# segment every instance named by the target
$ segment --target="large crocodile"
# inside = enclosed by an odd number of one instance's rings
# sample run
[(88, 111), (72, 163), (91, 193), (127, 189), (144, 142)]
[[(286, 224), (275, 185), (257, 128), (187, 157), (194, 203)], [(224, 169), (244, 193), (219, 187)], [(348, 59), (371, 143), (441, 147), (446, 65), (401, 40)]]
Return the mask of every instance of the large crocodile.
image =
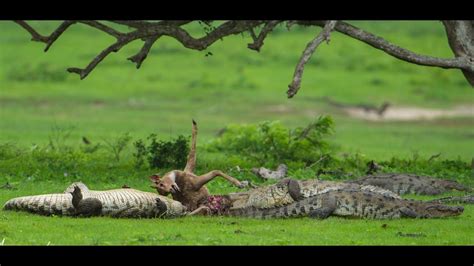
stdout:
[(20, 210), (45, 215), (57, 215), (74, 216), (78, 214), (78, 211), (73, 204), (73, 198), (72, 194), (77, 186), (80, 191), (83, 199), (97, 199), (100, 204), (100, 212), (94, 214), (116, 217), (145, 217), (149, 218), (156, 217), (167, 218), (180, 216), (186, 214), (186, 208), (179, 202), (166, 197), (149, 192), (145, 192), (129, 188), (125, 189), (117, 189), (102, 191), (89, 190), (86, 185), (80, 182), (75, 182), (68, 187), (63, 193), (28, 196), (14, 198), (6, 202), (4, 206), (4, 210)]
[[(437, 195), (452, 190), (467, 191), (471, 191), (471, 189), (453, 180), (447, 180), (420, 175), (400, 173), (373, 173), (381, 168), (374, 161), (368, 162), (368, 175), (359, 178), (355, 180), (349, 180), (344, 182), (349, 183), (353, 183), (363, 185), (372, 185), (389, 190), (400, 195), (411, 193), (425, 195)], [(280, 164), (275, 171), (263, 167), (251, 169), (258, 176), (264, 179), (281, 179), (286, 177), (288, 167), (284, 164)]]
[(236, 209), (239, 208), (253, 207), (260, 208), (268, 208), (286, 205), (303, 198), (307, 198), (333, 190), (344, 189), (367, 191), (380, 194), (389, 197), (400, 199), (399, 195), (388, 190), (370, 185), (363, 185), (315, 179), (305, 180), (297, 180), (289, 178), (285, 178), (277, 183), (272, 185), (260, 187), (246, 192), (230, 193), (226, 196), (232, 203), (232, 208)]
[(464, 208), (460, 206), (448, 206), (435, 203), (401, 199), (366, 190), (343, 188), (344, 189), (330, 190), (309, 197), (303, 198), (288, 205), (269, 208), (256, 208), (255, 206), (227, 210), (223, 215), (248, 217), (265, 219), (268, 218), (282, 218), (308, 216), (314, 218), (324, 219), (331, 215), (350, 217), (368, 218), (375, 219), (414, 218), (431, 218), (453, 216), (459, 215), (463, 212)]
[(371, 185), (380, 187), (391, 191), (401, 195), (411, 193), (425, 195), (437, 195), (453, 189), (463, 191), (470, 191), (470, 188), (467, 187), (460, 184), (455, 181), (438, 179), (427, 176), (423, 176), (412, 174), (388, 173), (387, 174), (380, 173), (362, 177), (356, 180), (346, 181), (349, 183), (354, 183), (362, 185)]
[(273, 185), (261, 187), (244, 192), (232, 193), (224, 195), (214, 195), (207, 198), (207, 202), (189, 215), (202, 214), (207, 214), (218, 215), (225, 214), (230, 210), (250, 208), (264, 209), (285, 206), (301, 200), (331, 191), (342, 189), (350, 189), (356, 191), (365, 191), (400, 200), (400, 196), (390, 191), (370, 185), (362, 185), (322, 180), (315, 179), (309, 180), (298, 180), (286, 178)]

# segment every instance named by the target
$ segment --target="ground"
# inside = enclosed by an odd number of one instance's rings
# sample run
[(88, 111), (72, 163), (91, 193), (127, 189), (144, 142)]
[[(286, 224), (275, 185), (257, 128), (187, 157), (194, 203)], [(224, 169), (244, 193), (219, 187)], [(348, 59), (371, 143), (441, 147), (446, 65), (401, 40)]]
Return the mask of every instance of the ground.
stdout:
[[(47, 145), (53, 127), (74, 128), (65, 143), (74, 147), (82, 145), (83, 135), (95, 143), (129, 132), (134, 139), (143, 138), (154, 132), (162, 139), (190, 133), (192, 117), (198, 122), (200, 128), (199, 143), (200, 147), (215, 137), (217, 131), (229, 124), (250, 123), (267, 120), (279, 120), (289, 127), (303, 126), (322, 113), (334, 116), (336, 133), (329, 140), (339, 146), (338, 156), (356, 153), (367, 159), (386, 160), (393, 158), (426, 158), (441, 152), (439, 159), (459, 160), (470, 164), (474, 148), (474, 117), (470, 115), (421, 121), (367, 121), (348, 116), (342, 111), (320, 100), (323, 96), (347, 104), (368, 104), (379, 106), (386, 100), (398, 107), (445, 109), (467, 106), (473, 110), (474, 93), (459, 71), (415, 66), (395, 59), (335, 32), (329, 45), (321, 45), (306, 68), (300, 92), (292, 100), (286, 99), (286, 89), (301, 51), (320, 29), (300, 27), (288, 32), (282, 27), (270, 35), (260, 53), (247, 49), (248, 36), (233, 36), (202, 52), (188, 51), (171, 39), (164, 38), (158, 42), (139, 71), (126, 59), (140, 48), (138, 41), (109, 57), (83, 81), (64, 70), (69, 66), (82, 67), (113, 40), (86, 26), (74, 26), (46, 53), (42, 52), (43, 44), (30, 42), (28, 33), (12, 22), (4, 21), (0, 25), (3, 33), (0, 37), (0, 145), (13, 144), (33, 151), (36, 145)], [(249, 219), (196, 217), (170, 220), (140, 220), (100, 218), (80, 219), (61, 217), (42, 217), (24, 213), (0, 211), (0, 242), (6, 245), (25, 244), (50, 245), (63, 244), (368, 244), (474, 244), (474, 208), (467, 205), (464, 214), (454, 218), (427, 220), (366, 221), (331, 217), (324, 221), (300, 219), (262, 221)], [(53, 165), (33, 166), (26, 160), (5, 156), (0, 152), (0, 185), (10, 181), (17, 190), (0, 190), (0, 206), (11, 197), (63, 191), (70, 182), (82, 180), (94, 189), (111, 189), (127, 184), (136, 188), (149, 191), (147, 175), (156, 170), (142, 169), (138, 171), (133, 168), (132, 149), (129, 145), (118, 163), (105, 152), (103, 158), (75, 166), (73, 171)], [(358, 22), (354, 23), (416, 52), (443, 57), (452, 57), (440, 22)], [(200, 173), (214, 168), (233, 169), (239, 161), (227, 161), (224, 155), (198, 152)], [(424, 168), (416, 172), (455, 179), (472, 186), (474, 176), (456, 171), (437, 173)], [(213, 194), (238, 190), (219, 180), (208, 186)], [(44, 33), (50, 32), (57, 23), (34, 23)], [(295, 178), (311, 178), (313, 174), (303, 174), (297, 169), (290, 169)], [(243, 180), (250, 177), (245, 173), (232, 173)], [(213, 56), (204, 56), (209, 50)]]

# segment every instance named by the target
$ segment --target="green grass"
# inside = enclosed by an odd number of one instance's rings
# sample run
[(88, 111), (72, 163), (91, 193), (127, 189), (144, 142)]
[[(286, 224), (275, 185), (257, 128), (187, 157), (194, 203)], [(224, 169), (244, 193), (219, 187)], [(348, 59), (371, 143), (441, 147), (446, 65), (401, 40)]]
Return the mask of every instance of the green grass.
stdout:
[[(117, 219), (105, 217), (83, 218), (59, 217), (44, 217), (26, 213), (6, 211), (0, 212), (0, 242), (4, 240), (4, 245), (368, 245), (472, 245), (474, 237), (474, 206), (466, 206), (462, 216), (439, 219), (364, 220), (333, 217), (320, 221), (307, 218), (263, 220), (227, 217), (190, 217), (166, 220), (162, 219)], [(63, 190), (65, 188), (48, 182), (41, 182), (21, 187), (22, 194), (47, 193)], [(0, 203), (19, 193), (8, 191), (0, 195)], [(412, 237), (402, 236), (413, 233)], [(111, 188), (103, 185), (102, 188)]]
[[(354, 220), (331, 217), (323, 221), (316, 221), (308, 218), (296, 219), (279, 219), (262, 221), (254, 219), (219, 217), (208, 218), (202, 217), (189, 217), (172, 220), (128, 219), (98, 218), (78, 219), (67, 217), (42, 217), (17, 213), (3, 217), (0, 229), (0, 236), (5, 239), (4, 245), (18, 244), (23, 245), (365, 245), (369, 244), (388, 245), (472, 245), (473, 234), (472, 229), (474, 210), (470, 205), (461, 218), (453, 218), (438, 220), (394, 220), (384, 221)], [(405, 234), (413, 234), (413, 237), (403, 236)]]
[[(81, 25), (72, 26), (45, 54), (43, 44), (31, 42), (28, 33), (12, 22), (0, 21), (0, 52), (0, 144), (12, 143), (27, 151), (19, 157), (0, 158), (0, 184), (13, 183), (19, 190), (0, 190), (0, 205), (11, 197), (63, 191), (70, 182), (82, 180), (94, 189), (111, 189), (127, 184), (139, 189), (150, 191), (146, 177), (152, 172), (165, 170), (134, 169), (131, 145), (126, 149), (121, 162), (115, 162), (111, 155), (102, 150), (96, 154), (56, 160), (54, 156), (40, 160), (29, 155), (35, 144), (43, 146), (47, 143), (53, 126), (74, 127), (65, 144), (80, 148), (82, 135), (96, 143), (129, 131), (134, 140), (156, 133), (160, 138), (170, 138), (182, 134), (189, 135), (192, 117), (199, 122), (199, 147), (213, 138), (218, 130), (232, 123), (253, 123), (265, 120), (280, 120), (289, 127), (303, 126), (322, 113), (334, 116), (336, 133), (329, 140), (340, 147), (338, 155), (357, 153), (366, 160), (388, 160), (393, 157), (410, 159), (416, 154), (425, 160), (432, 155), (441, 153), (439, 160), (460, 160), (468, 164), (474, 156), (474, 121), (472, 117), (448, 118), (422, 122), (367, 122), (347, 117), (338, 110), (317, 99), (326, 96), (343, 103), (380, 105), (384, 100), (400, 106), (445, 108), (474, 104), (474, 94), (460, 71), (416, 66), (398, 60), (338, 33), (333, 33), (330, 45), (321, 45), (306, 67), (301, 90), (292, 100), (286, 99), (286, 91), (301, 51), (320, 29), (295, 27), (289, 33), (283, 26), (270, 34), (261, 52), (257, 53), (246, 48), (250, 36), (231, 36), (207, 49), (215, 55), (205, 58), (206, 51), (200, 52), (187, 50), (171, 38), (163, 38), (158, 41), (139, 71), (126, 58), (140, 50), (141, 43), (135, 42), (107, 58), (84, 80), (66, 72), (67, 66), (83, 67), (101, 50), (113, 41), (107, 36)], [(450, 219), (378, 221), (344, 219), (332, 217), (324, 221), (301, 219), (263, 221), (231, 218), (189, 218), (170, 220), (138, 220), (101, 218), (77, 219), (62, 217), (42, 217), (24, 213), (0, 211), (0, 243), (10, 244), (101, 244), (390, 244), (473, 244), (473, 206), (467, 206), (463, 216)], [(440, 22), (421, 21), (375, 22), (356, 21), (356, 25), (385, 37), (390, 41), (419, 53), (442, 57), (453, 57)], [(199, 149), (199, 173), (218, 167), (242, 179), (250, 178), (248, 173), (239, 173), (234, 170), (237, 165), (247, 169), (256, 166), (233, 157), (205, 152)], [(474, 179), (468, 168), (442, 170), (439, 165), (432, 169), (427, 164), (422, 167), (401, 167), (396, 169), (460, 180), (472, 186)], [(236, 191), (222, 180), (208, 185), (212, 193)], [(33, 22), (45, 34), (50, 33), (59, 22)], [(315, 173), (302, 169), (290, 169), (297, 178), (311, 178)], [(415, 238), (398, 236), (397, 232), (425, 234)], [(190, 27), (197, 33), (198, 29), (195, 25)]]

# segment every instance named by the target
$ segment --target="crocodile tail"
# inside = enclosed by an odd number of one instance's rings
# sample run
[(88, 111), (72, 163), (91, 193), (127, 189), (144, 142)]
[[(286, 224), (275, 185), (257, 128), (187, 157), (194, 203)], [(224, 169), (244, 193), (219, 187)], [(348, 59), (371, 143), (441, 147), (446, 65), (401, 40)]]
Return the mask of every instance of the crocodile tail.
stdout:
[(307, 215), (313, 207), (313, 200), (315, 200), (311, 198), (302, 200), (287, 205), (270, 208), (263, 208), (249, 207), (234, 209), (229, 210), (228, 215), (231, 216), (247, 217), (252, 218), (266, 219), (271, 218), (281, 218), (298, 217)]
[(282, 217), (279, 214), (278, 210), (275, 209), (277, 208), (270, 208), (266, 209), (251, 207), (244, 207), (246, 208), (231, 209), (228, 213), (229, 216), (234, 216), (252, 218), (266, 219), (271, 218), (278, 218)]
[(4, 206), (4, 210), (9, 210), (26, 211), (39, 214), (46, 215), (50, 215), (54, 214), (59, 215), (68, 215), (73, 213), (72, 198), (71, 194), (45, 194), (43, 195), (28, 196), (13, 198), (6, 202)]

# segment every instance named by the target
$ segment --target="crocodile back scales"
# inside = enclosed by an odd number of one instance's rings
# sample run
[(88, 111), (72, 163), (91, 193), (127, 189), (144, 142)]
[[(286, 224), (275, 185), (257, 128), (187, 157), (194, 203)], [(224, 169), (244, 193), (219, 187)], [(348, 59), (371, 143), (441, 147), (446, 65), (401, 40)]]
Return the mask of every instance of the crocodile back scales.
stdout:
[[(117, 217), (154, 217), (158, 216), (169, 217), (182, 216), (185, 212), (185, 208), (182, 204), (167, 197), (161, 196), (154, 193), (141, 191), (133, 189), (117, 189), (102, 191), (89, 190), (85, 184), (77, 182), (70, 185), (63, 194), (47, 194), (14, 198), (6, 202), (4, 206), (4, 210), (21, 210), (44, 215), (73, 215), (74, 211), (71, 192), (75, 186), (80, 186), (84, 199), (89, 198), (95, 198), (100, 200), (102, 204), (102, 215)], [(165, 213), (160, 213), (157, 207), (157, 198), (166, 205), (167, 209)]]

